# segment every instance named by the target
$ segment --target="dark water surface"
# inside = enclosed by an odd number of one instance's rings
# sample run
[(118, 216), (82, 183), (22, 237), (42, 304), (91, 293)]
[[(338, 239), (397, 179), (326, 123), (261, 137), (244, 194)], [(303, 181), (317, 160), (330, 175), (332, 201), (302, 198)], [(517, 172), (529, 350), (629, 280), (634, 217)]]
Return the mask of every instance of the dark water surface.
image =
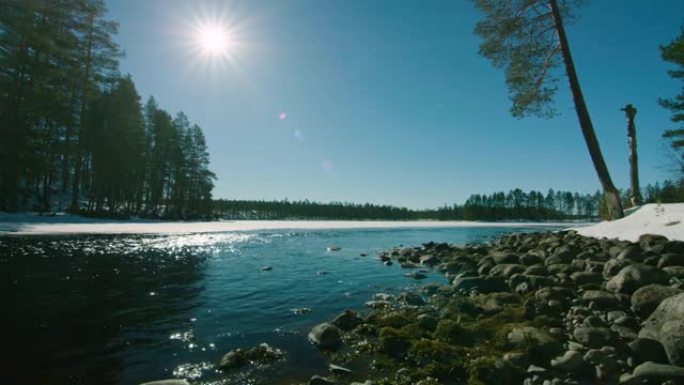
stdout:
[[(4, 303), (0, 326), (3, 357), (0, 361), (0, 384), (133, 384), (167, 378), (186, 378), (194, 384), (272, 384), (305, 381), (312, 374), (326, 374), (326, 358), (307, 342), (306, 336), (311, 326), (330, 319), (346, 308), (364, 310), (364, 303), (380, 292), (395, 294), (416, 284), (398, 265), (387, 267), (375, 260), (379, 251), (399, 245), (415, 246), (427, 241), (446, 242), (457, 244), (487, 241), (502, 233), (541, 230), (537, 228), (491, 228), (392, 229), (283, 231), (151, 236), (0, 236), (0, 282)], [(215, 365), (222, 354), (236, 347), (247, 348), (264, 341), (286, 351), (286, 359), (266, 368), (252, 367), (228, 375), (218, 372)], [(438, 273), (432, 272), (425, 282), (446, 282)], [(297, 315), (290, 309), (309, 307), (313, 312)], [(329, 245), (341, 246), (341, 251), (326, 251)], [(263, 266), (272, 266), (272, 271), (262, 271)]]

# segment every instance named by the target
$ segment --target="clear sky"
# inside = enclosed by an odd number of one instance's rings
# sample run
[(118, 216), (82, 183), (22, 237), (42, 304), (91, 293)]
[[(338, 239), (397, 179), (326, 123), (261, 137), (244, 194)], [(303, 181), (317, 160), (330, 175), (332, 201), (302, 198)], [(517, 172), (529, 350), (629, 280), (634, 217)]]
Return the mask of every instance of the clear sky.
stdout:
[[(583, 140), (564, 77), (555, 104), (561, 116), (549, 120), (530, 118), (518, 120), (509, 115), (510, 104), (502, 73), (478, 54), (479, 38), (472, 31), (480, 15), (469, 0), (246, 0), (240, 1), (108, 0), (109, 18), (121, 23), (117, 40), (128, 55), (121, 63), (122, 72), (131, 74), (144, 100), (153, 94), (162, 108), (173, 114), (182, 111), (203, 128), (210, 148), (212, 169), (218, 175), (214, 197), (233, 199), (300, 199), (369, 202), (423, 208), (463, 202), (471, 193), (486, 193), (518, 187), (545, 191), (550, 188), (591, 193), (600, 187)], [(591, 0), (579, 11), (581, 18), (567, 29), (580, 80), (613, 181), (621, 188), (628, 188), (626, 122), (621, 107), (631, 102), (639, 109), (636, 120), (642, 185), (673, 176), (661, 132), (671, 126), (668, 112), (657, 105), (657, 97), (675, 95), (682, 86), (667, 76), (668, 65), (661, 60), (658, 47), (676, 38), (684, 21), (684, 0), (627, 1), (623, 0)], [(229, 26), (233, 42), (228, 61), (207, 61), (194, 46), (197, 23), (220, 21)]]

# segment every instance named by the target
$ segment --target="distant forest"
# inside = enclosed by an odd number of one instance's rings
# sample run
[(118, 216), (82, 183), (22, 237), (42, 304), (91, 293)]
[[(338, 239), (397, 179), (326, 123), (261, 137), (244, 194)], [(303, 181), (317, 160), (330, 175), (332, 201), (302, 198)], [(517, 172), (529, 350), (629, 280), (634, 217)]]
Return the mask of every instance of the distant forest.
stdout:
[(143, 109), (132, 78), (119, 75), (119, 59), (124, 55), (112, 39), (118, 28), (116, 23), (105, 19), (106, 9), (102, 0), (65, 0), (61, 1), (0, 1), (0, 211), (32, 210), (37, 211), (66, 210), (87, 215), (191, 218), (211, 215), (214, 174), (208, 168), (209, 158), (202, 128), (192, 124), (182, 112), (173, 118), (150, 98)]
[[(569, 220), (573, 219), (586, 220), (607, 217), (607, 210), (601, 193), (587, 194), (549, 190), (546, 194), (536, 191), (525, 192), (520, 189), (515, 189), (508, 192), (497, 192), (489, 195), (479, 194), (472, 195), (461, 205), (444, 206), (438, 209), (416, 210), (385, 205), (345, 203), (341, 202), (322, 203), (307, 201), (272, 201), (218, 200), (214, 201), (214, 213), (218, 218), (229, 219), (334, 219), (350, 220), (359, 219), (378, 220), (382, 219), (395, 220), (413, 220), (422, 219), (445, 220)], [(666, 181), (662, 184), (648, 185), (643, 192), (645, 203), (667, 203), (684, 201), (684, 180), (677, 183)], [(622, 198), (627, 208), (629, 200), (626, 192)]]

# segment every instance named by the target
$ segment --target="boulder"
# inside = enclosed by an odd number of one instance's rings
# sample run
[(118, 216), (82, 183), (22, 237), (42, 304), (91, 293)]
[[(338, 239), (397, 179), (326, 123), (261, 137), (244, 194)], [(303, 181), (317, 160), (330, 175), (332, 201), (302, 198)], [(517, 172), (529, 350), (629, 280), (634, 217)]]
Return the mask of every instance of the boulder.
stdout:
[(572, 350), (568, 350), (561, 356), (555, 358), (551, 360), (551, 366), (554, 368), (565, 371), (578, 371), (585, 365), (583, 357), (581, 353)]
[(643, 326), (638, 337), (654, 339), (660, 342), (665, 349), (670, 363), (677, 365), (684, 366), (684, 292), (664, 299), (656, 309), (643, 324)]
[(650, 361), (658, 363), (669, 363), (665, 350), (661, 343), (653, 339), (641, 338), (637, 338), (629, 343), (628, 345), (633, 359), (636, 364), (640, 364), (644, 362)]
[(475, 292), (483, 294), (488, 293), (501, 292), (508, 291), (508, 287), (502, 278), (496, 277), (461, 277), (454, 279), (452, 286), (458, 291), (464, 294), (469, 294)]
[(620, 304), (621, 300), (617, 295), (607, 292), (598, 290), (589, 290), (583, 293), (582, 299), (585, 303), (589, 304), (591, 308), (599, 310), (613, 310), (617, 308)]
[[(400, 294), (397, 298), (398, 301), (403, 304), (409, 306), (421, 306), (425, 305), (425, 300), (418, 294), (411, 292), (406, 292)], [(344, 330), (350, 330), (346, 329), (342, 328)]]
[(433, 266), (439, 262), (438, 258), (435, 256), (431, 254), (426, 254), (419, 257), (419, 262), (422, 266), (423, 265)]
[(668, 266), (661, 269), (670, 276), (669, 277), (673, 278), (684, 279), (684, 266)]
[(528, 267), (523, 273), (525, 275), (536, 275), (541, 276), (549, 274), (547, 268), (543, 265), (539, 264), (535, 264)]
[(320, 348), (325, 349), (335, 349), (341, 344), (340, 329), (336, 326), (329, 323), (321, 323), (313, 328), (308, 335), (309, 340), (315, 345)]
[(684, 266), (684, 254), (667, 253), (660, 256), (658, 262), (657, 267), (661, 268), (671, 266)]
[(617, 274), (619, 271), (628, 266), (631, 265), (631, 262), (626, 260), (611, 259), (605, 263), (603, 267), (603, 275), (607, 277), (611, 277)]
[(662, 383), (663, 381), (674, 380), (676, 384), (681, 384), (684, 379), (684, 368), (677, 366), (664, 364), (660, 364), (652, 362), (645, 362), (635, 368), (632, 375), (640, 381), (646, 381), (649, 383), (655, 382), (656, 383)]
[(512, 289), (523, 283), (527, 285), (528, 289), (532, 290), (555, 285), (555, 281), (547, 276), (528, 275), (520, 274), (515, 274), (511, 276), (509, 282)]
[(519, 259), (518, 255), (510, 252), (502, 251), (495, 251), (490, 254), (495, 264), (515, 264), (519, 263)]
[(612, 339), (611, 333), (609, 329), (601, 327), (577, 327), (573, 332), (573, 336), (577, 342), (581, 343), (581, 344), (590, 348), (599, 348), (610, 343)]
[(633, 262), (643, 262), (643, 257), (642, 252), (639, 246), (629, 246), (620, 252), (617, 257), (618, 260), (625, 260)]
[(563, 351), (563, 345), (546, 331), (542, 329), (529, 326), (515, 327), (506, 337), (510, 346), (515, 349), (528, 351), (533, 362), (546, 361), (550, 357), (555, 356)]
[(570, 275), (570, 278), (578, 285), (582, 285), (595, 283), (599, 283), (603, 281), (603, 278), (601, 274), (592, 272), (581, 271), (579, 272), (575, 272)]
[(248, 351), (244, 351), (241, 349), (234, 349), (222, 356), (219, 363), (219, 369), (224, 370), (228, 370), (238, 368), (250, 362), (258, 362), (262, 363), (269, 362), (282, 358), (284, 354), (282, 350), (273, 347), (265, 343), (263, 343), (252, 348)]
[(651, 234), (644, 234), (639, 237), (638, 242), (641, 248), (646, 251), (651, 250), (657, 245), (668, 241), (667, 237), (661, 235)]
[(489, 275), (496, 276), (500, 276), (506, 278), (508, 278), (514, 274), (523, 273), (526, 269), (526, 267), (520, 264), (498, 264), (489, 270)]
[(247, 363), (247, 354), (241, 349), (236, 349), (230, 351), (221, 357), (219, 364), (219, 369), (223, 370), (227, 370), (241, 367)]
[(651, 284), (660, 284), (667, 283), (669, 277), (665, 272), (652, 266), (637, 263), (624, 268), (613, 277), (606, 283), (606, 289), (610, 292), (631, 294), (632, 293), (641, 287)]
[(520, 257), (519, 262), (524, 265), (529, 266), (530, 266), (543, 263), (544, 259), (543, 257), (538, 254), (532, 253), (526, 253)]
[(632, 294), (631, 299), (632, 310), (638, 315), (643, 318), (647, 318), (657, 307), (663, 300), (677, 294), (682, 293), (682, 290), (677, 289), (666, 286), (655, 284), (641, 287)]

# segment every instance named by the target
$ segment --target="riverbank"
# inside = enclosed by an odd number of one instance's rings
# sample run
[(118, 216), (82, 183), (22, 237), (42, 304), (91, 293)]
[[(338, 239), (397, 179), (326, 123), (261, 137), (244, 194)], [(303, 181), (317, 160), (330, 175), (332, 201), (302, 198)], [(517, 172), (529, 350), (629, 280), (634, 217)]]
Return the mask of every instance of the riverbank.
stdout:
[(381, 263), (398, 263), (408, 269), (429, 265), (446, 275), (449, 285), (428, 285), (416, 292), (408, 292), (395, 296), (379, 295), (369, 303), (371, 310), (364, 314), (348, 311), (331, 321), (314, 327), (308, 338), (327, 353), (331, 364), (359, 367), (359, 362), (367, 363), (366, 376), (355, 376), (331, 367), (332, 373), (310, 379), (309, 384), (346, 384), (368, 380), (381, 384), (482, 384), (513, 385), (602, 383), (611, 384), (682, 384), (684, 376), (684, 243), (653, 235), (642, 235), (637, 243), (585, 237), (570, 231), (555, 233), (513, 234), (489, 244), (458, 246), (429, 243), (421, 247), (392, 249), (380, 255)]

